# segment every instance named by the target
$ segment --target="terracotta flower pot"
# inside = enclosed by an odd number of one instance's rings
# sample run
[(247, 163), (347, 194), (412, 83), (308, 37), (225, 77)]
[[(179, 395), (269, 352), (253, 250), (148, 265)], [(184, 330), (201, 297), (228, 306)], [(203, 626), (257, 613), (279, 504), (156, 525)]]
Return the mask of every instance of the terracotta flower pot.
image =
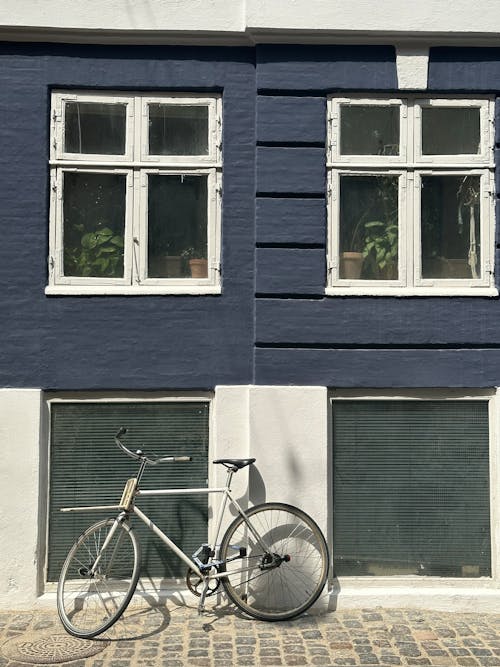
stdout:
[(342, 252), (340, 258), (340, 279), (360, 279), (363, 261), (363, 254), (360, 252)]
[(149, 259), (149, 268), (148, 273), (149, 277), (165, 278), (180, 277), (181, 275), (181, 257), (172, 255), (160, 255), (158, 256), (154, 256)]
[(189, 263), (191, 275), (192, 278), (208, 278), (208, 264), (207, 259), (190, 259)]

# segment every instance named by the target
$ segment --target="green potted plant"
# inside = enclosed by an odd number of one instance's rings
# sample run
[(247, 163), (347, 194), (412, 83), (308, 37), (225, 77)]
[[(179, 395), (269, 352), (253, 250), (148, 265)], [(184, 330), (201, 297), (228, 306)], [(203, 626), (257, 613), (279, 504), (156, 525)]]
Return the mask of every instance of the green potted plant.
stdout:
[(192, 278), (208, 278), (208, 265), (206, 248), (202, 250), (201, 248), (188, 247), (183, 251), (181, 255), (184, 260), (188, 264), (190, 273)]
[(89, 232), (85, 232), (82, 225), (76, 225), (77, 231), (84, 232), (81, 236), (79, 244), (66, 249), (65, 256), (65, 274), (70, 275), (88, 277), (119, 277), (123, 275), (123, 265), (124, 243), (123, 236), (116, 234), (108, 227), (98, 228)]
[(371, 221), (365, 224), (365, 243), (363, 251), (363, 255), (364, 259), (372, 269), (373, 273), (378, 274), (380, 278), (393, 279), (397, 277), (398, 243), (398, 225), (390, 220), (388, 221)]

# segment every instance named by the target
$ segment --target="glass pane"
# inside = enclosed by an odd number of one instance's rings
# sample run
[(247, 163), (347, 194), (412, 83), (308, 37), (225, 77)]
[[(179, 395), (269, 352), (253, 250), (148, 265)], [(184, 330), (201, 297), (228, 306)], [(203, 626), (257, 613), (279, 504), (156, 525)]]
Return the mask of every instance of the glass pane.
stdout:
[(208, 277), (207, 260), (207, 176), (169, 175), (155, 175), (149, 177), (148, 210), (148, 276), (154, 278), (204, 278)]
[(335, 575), (350, 576), (419, 575), (457, 577), (491, 577), (489, 478), (488, 404), (484, 401), (383, 401), (344, 401), (335, 403), (333, 410), (334, 448), (334, 539)]
[(208, 106), (169, 105), (163, 104), (149, 104), (149, 154), (154, 155), (208, 155)]
[(342, 105), (341, 110), (341, 122), (340, 131), (342, 155), (399, 155), (400, 113), (399, 107), (393, 106), (351, 105)]
[[(134, 450), (141, 447), (146, 453), (162, 455), (170, 454), (192, 456), (192, 461), (187, 464), (148, 466), (141, 483), (143, 489), (202, 487), (207, 486), (208, 468), (209, 409), (208, 403), (187, 403), (133, 402), (113, 404), (84, 402), (54, 405), (51, 414), (50, 492), (48, 554), (48, 581), (57, 581), (63, 562), (72, 543), (89, 525), (108, 516), (102, 512), (60, 513), (60, 507), (115, 504), (119, 501), (126, 480), (135, 474), (137, 466), (116, 447), (113, 438), (119, 427), (123, 425), (130, 427), (124, 442)], [(138, 506), (190, 556), (207, 538), (207, 495), (165, 496), (139, 499)], [(186, 565), (171, 551), (140, 521), (134, 521), (134, 528), (142, 547), (142, 575), (158, 577), (185, 577)]]
[(436, 107), (424, 108), (422, 110), (422, 155), (436, 155), (479, 154), (481, 149), (480, 144), (480, 108), (456, 108)]
[(423, 176), (422, 181), (421, 204), (421, 230), (422, 278), (461, 279), (481, 278), (480, 218), (480, 176)]
[(398, 176), (342, 176), (340, 183), (340, 279), (386, 280), (398, 278)]
[(82, 172), (76, 173), (66, 172), (64, 176), (64, 229), (64, 276), (121, 278), (124, 274), (124, 247), (126, 178), (124, 174), (88, 173)]
[(126, 104), (120, 104), (77, 102), (66, 102), (65, 109), (65, 152), (90, 154), (125, 155), (126, 133)]

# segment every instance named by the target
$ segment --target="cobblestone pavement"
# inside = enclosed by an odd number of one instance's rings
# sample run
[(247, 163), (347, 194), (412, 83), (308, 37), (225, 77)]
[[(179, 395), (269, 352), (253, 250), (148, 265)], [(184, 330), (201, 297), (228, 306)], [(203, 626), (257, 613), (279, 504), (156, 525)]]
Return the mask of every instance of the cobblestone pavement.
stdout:
[(146, 606), (132, 609), (106, 634), (95, 640), (77, 640), (64, 632), (55, 614), (47, 611), (0, 613), (0, 667), (21, 667), (26, 664), (63, 664), (69, 667), (126, 667), (133, 665), (148, 667), (199, 667), (323, 665), (378, 665), (382, 666), (407, 665), (421, 665), (500, 666), (500, 615), (463, 613), (449, 613), (420, 610), (382, 609), (344, 610), (317, 616), (303, 616), (290, 622), (268, 623), (243, 618), (228, 607), (210, 611), (200, 618), (193, 607), (178, 606), (170, 602), (166, 607), (153, 609)]

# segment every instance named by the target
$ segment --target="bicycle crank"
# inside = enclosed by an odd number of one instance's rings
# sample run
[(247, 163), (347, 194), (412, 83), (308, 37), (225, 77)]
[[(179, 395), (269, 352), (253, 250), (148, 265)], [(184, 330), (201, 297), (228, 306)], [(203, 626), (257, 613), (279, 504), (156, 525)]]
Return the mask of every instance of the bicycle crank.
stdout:
[[(191, 592), (198, 597), (201, 597), (206, 583), (195, 571), (190, 568), (188, 568), (186, 576), (186, 585)], [(213, 579), (208, 581), (208, 586), (205, 593), (206, 596), (211, 596), (218, 590), (220, 583), (220, 579)]]

